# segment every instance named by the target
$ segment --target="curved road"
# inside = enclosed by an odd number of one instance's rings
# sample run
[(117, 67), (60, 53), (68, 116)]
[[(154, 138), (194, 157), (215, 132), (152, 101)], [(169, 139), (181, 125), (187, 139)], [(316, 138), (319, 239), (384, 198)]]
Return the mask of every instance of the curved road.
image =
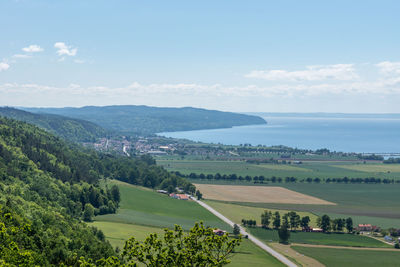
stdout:
[[(273, 256), (286, 265), (290, 267), (297, 267), (297, 265), (288, 259), (284, 256), (262, 242), (258, 239), (252, 235), (246, 232), (242, 227), (238, 225), (240, 227), (240, 231), (243, 236), (247, 235), (249, 240)], [(233, 227), (234, 226), (234, 222), (233, 222), (217, 211), (205, 203), (196, 199), (193, 197), (192, 199), (215, 215), (228, 224)]]

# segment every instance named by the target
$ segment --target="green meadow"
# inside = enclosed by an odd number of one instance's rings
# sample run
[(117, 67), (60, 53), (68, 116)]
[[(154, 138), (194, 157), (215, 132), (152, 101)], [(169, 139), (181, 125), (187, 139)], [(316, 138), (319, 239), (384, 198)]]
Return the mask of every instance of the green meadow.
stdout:
[(374, 163), (368, 162), (365, 164), (359, 161), (350, 162), (342, 161), (305, 161), (301, 164), (253, 164), (242, 161), (203, 160), (187, 160), (165, 159), (160, 159), (156, 162), (171, 171), (178, 171), (184, 174), (196, 173), (213, 174), (219, 173), (222, 174), (235, 174), (243, 176), (249, 175), (252, 176), (258, 176), (262, 175), (266, 177), (270, 177), (274, 176), (283, 178), (288, 177), (295, 177), (299, 179), (314, 178), (341, 178), (345, 177), (354, 178), (367, 178), (372, 177), (379, 178), (400, 179), (400, 165), (392, 164)]
[(389, 251), (367, 250), (342, 249), (330, 248), (317, 248), (311, 247), (291, 246), (291, 248), (304, 255), (314, 258), (323, 264), (330, 267), (366, 267), (389, 266), (399, 266), (400, 258), (400, 251)]
[[(133, 236), (138, 240), (142, 241), (151, 233), (156, 233), (162, 237), (165, 228), (173, 228), (174, 224), (179, 224), (186, 230), (190, 229), (196, 221), (203, 221), (205, 225), (224, 229), (231, 231), (230, 227), (198, 204), (190, 201), (176, 200), (148, 189), (134, 186), (121, 182), (111, 181), (119, 186), (121, 194), (121, 203), (117, 214), (104, 215), (95, 217), (95, 221), (89, 224), (102, 230), (106, 237), (113, 247), (123, 248), (126, 240)], [(235, 267), (246, 266), (285, 266), (276, 259), (246, 239), (243, 239), (243, 241), (238, 249), (234, 253), (229, 266)]]
[[(97, 221), (90, 224), (102, 230), (106, 237), (113, 247), (119, 247), (121, 250), (124, 246), (125, 240), (132, 236), (140, 241), (144, 241), (147, 236), (151, 233), (157, 233), (161, 237), (164, 235), (164, 230), (160, 228), (138, 225), (122, 223), (112, 222)], [(276, 259), (246, 239), (243, 239), (241, 244), (232, 255), (230, 266), (234, 267), (247, 266), (285, 266)]]
[[(309, 232), (291, 232), (289, 242), (292, 243), (298, 243), (320, 245), (342, 246), (357, 247), (363, 247), (386, 248), (392, 248), (392, 247), (382, 242), (372, 238), (360, 235), (348, 234), (325, 233)], [(277, 230), (258, 228), (248, 228), (249, 232), (263, 241), (267, 243), (270, 242), (279, 242), (279, 238)]]
[(120, 207), (116, 214), (108, 214), (95, 217), (95, 221), (117, 222), (159, 227), (165, 227), (173, 229), (175, 224), (181, 225), (185, 230), (189, 230), (197, 222), (203, 221), (205, 225), (228, 230), (232, 228), (211, 213), (194, 202), (174, 199), (164, 194), (158, 193), (150, 189), (135, 186), (120, 182), (115, 182), (119, 187), (121, 194), (121, 200)]

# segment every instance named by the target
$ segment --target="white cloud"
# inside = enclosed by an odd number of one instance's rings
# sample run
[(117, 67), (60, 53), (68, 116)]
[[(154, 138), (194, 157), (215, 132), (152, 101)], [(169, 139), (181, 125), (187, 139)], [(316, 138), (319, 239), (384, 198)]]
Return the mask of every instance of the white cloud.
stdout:
[(14, 56), (13, 54), (13, 58), (31, 58), (32, 56), (31, 55), (21, 54), (15, 54)]
[(63, 42), (56, 42), (54, 45), (54, 47), (58, 49), (57, 52), (58, 55), (61, 56), (75, 56), (77, 53), (77, 48), (72, 48), (72, 46), (68, 46)]
[(0, 62), (0, 72), (3, 71), (7, 70), (8, 68), (9, 70), (10, 65), (4, 62)]
[(30, 53), (42, 52), (44, 49), (37, 45), (31, 45), (29, 46), (21, 49), (25, 52)]
[(79, 59), (74, 60), (75, 63), (80, 64), (86, 63), (84, 62), (86, 61)]
[(292, 81), (306, 81), (331, 80), (351, 80), (359, 78), (355, 71), (353, 64), (336, 64), (334, 65), (322, 65), (306, 66), (305, 70), (292, 71), (282, 70), (254, 70), (244, 76), (250, 78), (255, 78), (273, 81), (281, 80)]
[(380, 70), (380, 72), (386, 75), (390, 75), (394, 74), (396, 75), (400, 75), (400, 62), (393, 62), (385, 61), (377, 64), (376, 65)]

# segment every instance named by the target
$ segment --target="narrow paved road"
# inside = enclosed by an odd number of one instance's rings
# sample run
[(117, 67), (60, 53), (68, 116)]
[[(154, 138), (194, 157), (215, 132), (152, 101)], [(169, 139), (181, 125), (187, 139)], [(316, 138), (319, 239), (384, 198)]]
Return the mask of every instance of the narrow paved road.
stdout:
[[(252, 235), (248, 233), (240, 226), (239, 225), (241, 233), (241, 234), (245, 236), (247, 235), (249, 240), (264, 250), (272, 255), (280, 261), (286, 265), (290, 267), (296, 267), (298, 266), (284, 256), (262, 242), (258, 239)], [(228, 224), (233, 227), (234, 226), (234, 222), (233, 222), (217, 211), (205, 203), (194, 198), (192, 198), (192, 199), (205, 208), (215, 215)]]

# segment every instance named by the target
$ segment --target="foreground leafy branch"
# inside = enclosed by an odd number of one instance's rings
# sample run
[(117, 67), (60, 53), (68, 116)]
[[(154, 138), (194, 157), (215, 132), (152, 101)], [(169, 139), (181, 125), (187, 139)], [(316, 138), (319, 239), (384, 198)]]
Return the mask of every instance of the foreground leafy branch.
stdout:
[(157, 234), (152, 234), (143, 242), (139, 242), (133, 237), (126, 242), (122, 256), (131, 264), (135, 262), (139, 262), (149, 266), (220, 266), (230, 263), (229, 259), (234, 251), (235, 247), (239, 246), (241, 241), (241, 237), (233, 239), (229, 239), (228, 234), (220, 236), (213, 233), (213, 229), (204, 227), (203, 223), (196, 223), (194, 227), (188, 233), (184, 233), (182, 228), (176, 224), (174, 231), (166, 229), (163, 238), (159, 238)]

